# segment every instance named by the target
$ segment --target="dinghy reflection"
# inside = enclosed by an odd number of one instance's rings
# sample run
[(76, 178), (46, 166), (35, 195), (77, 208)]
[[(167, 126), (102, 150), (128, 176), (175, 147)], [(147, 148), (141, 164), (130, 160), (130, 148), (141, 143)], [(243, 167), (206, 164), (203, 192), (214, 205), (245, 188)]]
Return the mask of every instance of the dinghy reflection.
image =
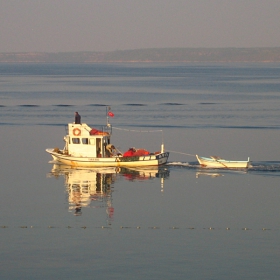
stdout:
[(246, 174), (249, 172), (246, 170), (226, 169), (224, 170), (219, 171), (221, 172), (216, 172), (213, 170), (210, 172), (204, 171), (206, 170), (201, 170), (197, 172), (196, 173), (196, 178), (205, 177), (215, 178), (225, 176), (231, 174)]
[(225, 176), (219, 173), (205, 172), (196, 172), (196, 178), (198, 178), (204, 176), (208, 176), (212, 178), (214, 178), (223, 176)]
[(106, 208), (109, 225), (113, 219), (114, 212), (114, 208), (112, 204), (112, 200), (113, 184), (119, 179), (123, 178), (130, 181), (139, 181), (156, 178), (161, 178), (161, 190), (163, 190), (163, 180), (169, 175), (169, 171), (165, 168), (153, 167), (144, 169), (111, 167), (101, 168), (90, 168), (92, 169), (82, 168), (76, 169), (66, 165), (54, 164), (52, 169), (50, 175), (55, 177), (64, 176), (65, 180), (65, 185), (69, 203), (69, 210), (74, 212), (74, 215), (82, 215), (82, 207), (97, 208)]

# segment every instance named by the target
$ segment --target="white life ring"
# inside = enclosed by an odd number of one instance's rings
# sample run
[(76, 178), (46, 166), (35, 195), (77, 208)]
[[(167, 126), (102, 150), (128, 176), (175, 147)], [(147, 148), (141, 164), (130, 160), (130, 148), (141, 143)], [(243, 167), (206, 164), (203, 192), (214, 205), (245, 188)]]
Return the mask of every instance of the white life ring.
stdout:
[(74, 128), (73, 131), (74, 136), (80, 136), (81, 134), (81, 130), (78, 128)]

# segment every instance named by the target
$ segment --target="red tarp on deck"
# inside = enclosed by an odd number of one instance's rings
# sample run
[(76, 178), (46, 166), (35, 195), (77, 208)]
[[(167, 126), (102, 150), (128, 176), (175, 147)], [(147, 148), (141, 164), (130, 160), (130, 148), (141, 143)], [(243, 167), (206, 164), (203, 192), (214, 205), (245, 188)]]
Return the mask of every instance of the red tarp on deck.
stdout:
[(139, 156), (143, 156), (151, 154), (150, 153), (150, 152), (144, 149), (135, 149), (131, 148), (123, 154), (123, 157)]

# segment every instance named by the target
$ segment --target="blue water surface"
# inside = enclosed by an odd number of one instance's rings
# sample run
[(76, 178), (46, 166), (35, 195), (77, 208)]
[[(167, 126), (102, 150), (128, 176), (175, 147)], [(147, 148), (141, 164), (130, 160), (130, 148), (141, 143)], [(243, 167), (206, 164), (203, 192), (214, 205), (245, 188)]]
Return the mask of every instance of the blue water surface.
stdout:
[[(280, 244), (279, 201), (280, 152), (279, 147), (280, 64), (189, 64), (117, 63), (113, 64), (0, 64), (1, 190), (1, 218), (0, 225), (1, 247), (0, 258), (1, 262), (0, 279), (50, 279), (56, 277), (63, 279), (218, 279), (280, 279), (279, 260)], [(112, 142), (123, 152), (131, 146), (157, 152), (163, 142), (170, 155), (168, 164), (162, 168), (136, 169), (71, 169), (53, 164), (44, 149), (64, 146), (65, 124), (74, 121), (74, 112), (79, 111), (83, 121), (96, 128), (106, 125), (106, 109), (110, 106), (115, 116), (109, 120), (113, 128)], [(251, 166), (245, 170), (211, 169), (201, 168), (195, 158), (196, 153), (202, 156), (216, 155), (232, 160), (245, 160), (250, 156)]]

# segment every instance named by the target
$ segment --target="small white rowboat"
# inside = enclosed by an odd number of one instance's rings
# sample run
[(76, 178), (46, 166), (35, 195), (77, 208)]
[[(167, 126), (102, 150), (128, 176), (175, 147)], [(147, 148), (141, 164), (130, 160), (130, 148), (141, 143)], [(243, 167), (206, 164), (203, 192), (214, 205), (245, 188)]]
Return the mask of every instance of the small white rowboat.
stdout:
[(196, 156), (196, 157), (199, 163), (202, 167), (213, 168), (248, 168), (250, 164), (250, 160), (249, 156), (247, 161), (238, 161), (226, 160), (216, 156), (210, 156), (210, 158), (205, 157), (201, 157), (197, 155)]

